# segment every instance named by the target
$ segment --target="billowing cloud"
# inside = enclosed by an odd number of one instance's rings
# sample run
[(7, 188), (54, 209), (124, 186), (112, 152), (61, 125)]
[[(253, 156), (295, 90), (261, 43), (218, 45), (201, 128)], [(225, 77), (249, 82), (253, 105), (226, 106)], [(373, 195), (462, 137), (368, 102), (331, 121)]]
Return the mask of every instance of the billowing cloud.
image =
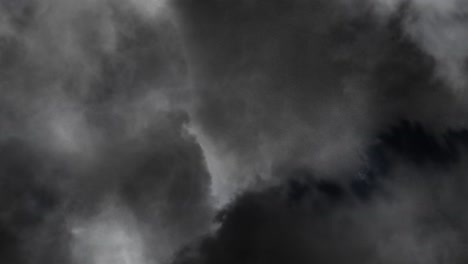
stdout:
[(187, 71), (179, 36), (171, 16), (161, 10), (166, 4), (158, 1), (113, 1), (89, 0), (81, 1), (55, 0), (41, 1), (26, 0), (22, 1), (0, 1), (1, 22), (0, 37), (0, 69), (1, 81), (0, 137), (1, 163), (0, 186), (2, 197), (0, 228), (2, 234), (0, 258), (9, 263), (85, 263), (94, 264), (117, 263), (151, 263), (167, 261), (180, 246), (208, 229), (211, 212), (208, 199), (209, 180), (198, 143), (184, 130), (188, 120), (183, 108), (187, 78)]
[(449, 87), (441, 73), (441, 61), (418, 40), (422, 39), (414, 35), (409, 21), (413, 16), (402, 3), (386, 3), (396, 7), (384, 16), (374, 3), (362, 1), (345, 2), (339, 1), (293, 1), (253, 2), (211, 1), (201, 4), (195, 4), (188, 1), (177, 1), (180, 19), (184, 33), (193, 83), (192, 129), (202, 145), (212, 172), (214, 191), (224, 203), (245, 187), (270, 182), (278, 167), (304, 165), (328, 177), (347, 174), (362, 165), (365, 148), (373, 141), (372, 136), (386, 125), (402, 118), (421, 121), (432, 126), (459, 126), (464, 120), (464, 107)]
[[(462, 263), (465, 257), (461, 249), (465, 236), (462, 217), (451, 204), (461, 204), (465, 197), (461, 193), (451, 196), (436, 186), (452, 189), (465, 181), (453, 175), (463, 174), (463, 159), (457, 156), (462, 152), (466, 115), (464, 89), (464, 8), (461, 1), (208, 1), (202, 3), (180, 0), (175, 3), (184, 37), (192, 83), (191, 131), (200, 142), (212, 179), (212, 192), (218, 207), (225, 207), (219, 229), (181, 252), (175, 263), (353, 263), (435, 263), (439, 261)], [(285, 198), (290, 191), (294, 200), (302, 200), (299, 206)]]
[(259, 191), (245, 193), (219, 213), (220, 226), (217, 232), (209, 234), (181, 250), (173, 263), (183, 264), (236, 263), (436, 263), (443, 262), (464, 263), (468, 257), (463, 246), (467, 238), (466, 213), (462, 208), (466, 202), (466, 169), (464, 163), (466, 156), (466, 130), (443, 133), (444, 141), (416, 123), (404, 122), (378, 136), (380, 142), (370, 148), (368, 154), (369, 162), (352, 179), (324, 180), (320, 175), (303, 168), (292, 171), (284, 171), (286, 180), (276, 186)]
[[(13, 263), (184, 263), (340, 263), (344, 262), (369, 263), (464, 263), (466, 257), (463, 250), (465, 231), (463, 205), (467, 113), (465, 89), (466, 30), (464, 1), (382, 0), (249, 1), (245, 0), (80, 0), (0, 0), (0, 189), (0, 258)], [(218, 223), (210, 221), (218, 209)]]
[(429, 1), (410, 0), (408, 1), (382, 0), (375, 3), (378, 10), (383, 13), (393, 13), (404, 8), (406, 13), (404, 18), (405, 30), (420, 47), (437, 61), (438, 74), (440, 78), (444, 79), (451, 87), (457, 90), (461, 90), (466, 89), (466, 60), (468, 55), (468, 51), (465, 45), (462, 44), (467, 40), (466, 17), (468, 13), (466, 1), (460, 0), (441, 1), (437, 0)]

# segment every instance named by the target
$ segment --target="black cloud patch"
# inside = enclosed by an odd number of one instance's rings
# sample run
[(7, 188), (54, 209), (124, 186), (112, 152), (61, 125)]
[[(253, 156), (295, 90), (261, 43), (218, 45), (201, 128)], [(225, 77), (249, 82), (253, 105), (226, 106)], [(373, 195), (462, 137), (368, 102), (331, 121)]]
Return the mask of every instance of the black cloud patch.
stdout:
[[(463, 166), (459, 161), (466, 159), (466, 145), (456, 143), (467, 139), (461, 135), (466, 131), (449, 132), (440, 136), (443, 140), (437, 148), (421, 153), (418, 141), (408, 142), (403, 150), (398, 139), (419, 135), (423, 140), (438, 141), (439, 136), (425, 130), (418, 124), (412, 124), (413, 129), (409, 128), (408, 122), (404, 122), (390, 130), (391, 136), (387, 134), (381, 136), (378, 144), (373, 147), (369, 158), (381, 161), (371, 162), (349, 181), (322, 181), (306, 170), (302, 169), (291, 172), (288, 180), (280, 185), (263, 191), (243, 194), (218, 214), (217, 221), (221, 222), (219, 230), (180, 252), (174, 263), (374, 263), (410, 263), (425, 259), (429, 261), (445, 259), (455, 263), (463, 263), (467, 257), (462, 248), (466, 235), (465, 214), (457, 211), (467, 198), (459, 184), (466, 184), (463, 174)], [(448, 152), (452, 143), (458, 146), (456, 151)], [(361, 189), (355, 189), (356, 182), (361, 182)], [(382, 210), (392, 212), (384, 217)], [(418, 159), (414, 160), (412, 155), (417, 155)], [(367, 195), (362, 195), (364, 189)]]
[[(0, 171), (1, 214), (0, 227), (1, 231), (0, 258), (11, 263), (27, 263), (33, 257), (42, 259), (40, 249), (35, 257), (27, 252), (39, 248), (50, 251), (53, 247), (60, 247), (61, 240), (60, 236), (51, 236), (55, 232), (63, 232), (60, 227), (64, 223), (54, 214), (64, 205), (59, 196), (59, 188), (41, 180), (48, 170), (53, 171), (50, 160), (45, 160), (40, 154), (24, 141), (12, 138), (2, 142), (0, 146)], [(65, 261), (60, 254), (50, 256), (44, 261)], [(48, 242), (36, 239), (45, 231), (50, 238)], [(50, 230), (43, 229), (44, 226), (52, 223), (56, 225)]]

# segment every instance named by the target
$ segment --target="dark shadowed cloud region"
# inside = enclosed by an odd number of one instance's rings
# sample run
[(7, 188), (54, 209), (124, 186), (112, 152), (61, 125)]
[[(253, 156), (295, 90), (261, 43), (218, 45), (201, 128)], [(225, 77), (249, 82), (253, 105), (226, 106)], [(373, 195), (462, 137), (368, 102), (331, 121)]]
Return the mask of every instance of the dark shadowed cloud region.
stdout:
[(468, 257), (464, 249), (468, 240), (467, 181), (468, 120), (466, 67), (468, 31), (468, 2), (464, 0), (47, 0), (0, 0), (0, 262), (11, 264), (140, 264), (385, 263), (467, 263)]

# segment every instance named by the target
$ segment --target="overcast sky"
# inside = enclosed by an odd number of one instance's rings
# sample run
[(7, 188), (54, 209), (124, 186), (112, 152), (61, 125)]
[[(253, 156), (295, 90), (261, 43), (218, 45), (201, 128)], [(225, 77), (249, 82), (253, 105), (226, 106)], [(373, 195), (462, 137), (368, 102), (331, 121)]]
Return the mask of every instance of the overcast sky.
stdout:
[(466, 263), (468, 231), (466, 151), (468, 147), (468, 85), (466, 59), (468, 55), (468, 2), (464, 0), (47, 0), (0, 0), (0, 262), (11, 264), (72, 264), (367, 263), (438, 263)]

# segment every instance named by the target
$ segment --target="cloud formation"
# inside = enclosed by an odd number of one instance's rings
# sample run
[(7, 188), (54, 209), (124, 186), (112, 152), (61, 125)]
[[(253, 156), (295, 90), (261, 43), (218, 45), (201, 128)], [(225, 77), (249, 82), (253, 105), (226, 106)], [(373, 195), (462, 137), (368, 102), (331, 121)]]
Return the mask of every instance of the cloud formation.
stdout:
[(0, 0), (0, 258), (12, 263), (148, 264), (153, 263), (344, 263), (464, 263), (465, 215), (463, 211), (467, 108), (466, 103), (466, 3), (462, 0), (438, 1), (406, 0), (273, 0), (269, 1), (225, 0), (80, 0)]
[(465, 181), (455, 176), (463, 174), (463, 142), (466, 116), (464, 84), (465, 59), (463, 7), (460, 1), (207, 1), (201, 3), (179, 0), (176, 5), (184, 33), (193, 83), (194, 99), (191, 110), (192, 132), (201, 144), (212, 179), (212, 190), (219, 207), (226, 205), (218, 231), (181, 251), (175, 263), (344, 263), (436, 263), (440, 262), (463, 263), (466, 257), (461, 250), (465, 236), (462, 216), (453, 209), (465, 199), (456, 189)]
[[(363, 151), (372, 141), (373, 135), (387, 125), (401, 118), (420, 121), (431, 126), (460, 126), (464, 121), (464, 105), (449, 88), (455, 83), (463, 83), (461, 78), (455, 79), (443, 73), (445, 65), (460, 64), (435, 49), (438, 44), (448, 51), (463, 53), (462, 49), (450, 48), (450, 41), (439, 36), (443, 31), (429, 30), (427, 21), (419, 20), (430, 14), (418, 3), (395, 2), (337, 1), (291, 1), (256, 2), (208, 1), (202, 4), (195, 4), (188, 1), (176, 1), (188, 51), (188, 59), (193, 81), (194, 99), (191, 115), (193, 129), (204, 149), (212, 175), (214, 192), (224, 204), (238, 191), (262, 181), (269, 182), (277, 167), (304, 164), (321, 173), (329, 175), (345, 174), (359, 167), (363, 161)], [(442, 43), (432, 43), (425, 31), (429, 32)], [(426, 8), (436, 10), (446, 7), (434, 4)]]
[(0, 185), (2, 196), (2, 210), (0, 224), (2, 238), (0, 259), (12, 263), (150, 263), (167, 261), (178, 248), (208, 228), (210, 216), (208, 184), (209, 180), (199, 146), (184, 128), (189, 119), (182, 109), (187, 71), (178, 33), (169, 15), (161, 11), (164, 7), (163, 2), (149, 1), (54, 1), (0, 1), (2, 17), (0, 37), (1, 74), (0, 147), (2, 154)]

